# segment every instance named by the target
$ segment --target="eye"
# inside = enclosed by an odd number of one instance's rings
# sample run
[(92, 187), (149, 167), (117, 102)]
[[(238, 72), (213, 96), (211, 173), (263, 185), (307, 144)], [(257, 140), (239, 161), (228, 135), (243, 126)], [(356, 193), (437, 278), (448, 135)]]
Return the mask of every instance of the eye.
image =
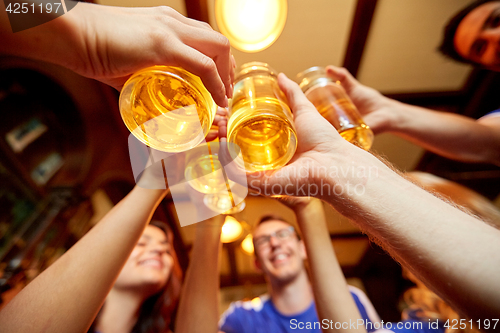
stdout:
[(479, 39), (480, 40), (476, 40), (471, 47), (471, 54), (476, 57), (481, 57), (482, 55), (485, 51), (487, 46), (487, 42), (485, 40)]
[(493, 12), (487, 20), (485, 24), (483, 29), (494, 29), (500, 26), (500, 10), (497, 10)]
[(263, 236), (255, 239), (254, 238), (254, 242), (255, 246), (259, 247), (260, 246), (266, 243), (267, 243), (267, 237)]
[(286, 238), (289, 234), (289, 230), (287, 229), (283, 229), (285, 230), (281, 230), (277, 232), (277, 236), (281, 239)]
[(500, 14), (497, 14), (492, 20), (490, 25), (492, 29), (493, 28), (498, 28), (496, 27), (500, 26)]

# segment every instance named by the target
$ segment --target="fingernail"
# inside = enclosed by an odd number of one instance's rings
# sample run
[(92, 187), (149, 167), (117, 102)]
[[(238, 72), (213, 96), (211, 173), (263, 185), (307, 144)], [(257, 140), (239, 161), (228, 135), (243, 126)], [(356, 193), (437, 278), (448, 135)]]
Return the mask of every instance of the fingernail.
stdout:
[(229, 105), (229, 104), (228, 100), (227, 95), (224, 100), (224, 107), (228, 107)]

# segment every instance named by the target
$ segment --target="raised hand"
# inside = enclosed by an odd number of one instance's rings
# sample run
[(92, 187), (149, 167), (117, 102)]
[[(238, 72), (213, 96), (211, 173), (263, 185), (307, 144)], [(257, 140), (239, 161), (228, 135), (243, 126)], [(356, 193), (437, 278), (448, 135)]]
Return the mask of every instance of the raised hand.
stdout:
[(120, 89), (129, 75), (140, 69), (154, 65), (166, 65), (179, 66), (200, 77), (218, 105), (227, 106), (226, 96), (231, 98), (232, 90), (231, 86), (234, 73), (234, 63), (227, 38), (215, 31), (206, 23), (187, 18), (169, 7), (135, 8), (125, 8), (80, 4), (68, 14), (74, 14), (82, 27), (78, 29), (82, 36), (83, 64), (76, 71), (85, 76), (94, 78)]
[[(373, 156), (343, 139), (331, 124), (319, 114), (313, 105), (309, 102), (296, 83), (287, 78), (284, 74), (279, 74), (278, 79), (280, 87), (286, 95), (291, 109), (294, 115), (294, 120), (298, 141), (298, 145), (295, 155), (289, 164), (280, 169), (248, 174), (247, 179), (249, 190), (268, 196), (309, 196), (322, 197), (332, 195), (332, 186), (344, 186), (350, 173), (343, 176), (341, 172), (331, 173), (331, 168), (350, 170), (353, 166), (353, 161), (360, 164), (374, 158)], [(222, 147), (226, 141), (227, 129), (224, 119), (219, 125), (219, 134)], [(322, 184), (329, 188), (326, 194), (321, 195)], [(323, 184), (327, 179), (332, 179), (333, 183)]]
[(13, 34), (8, 26), (6, 14), (1, 13), (2, 5), (0, 7), (0, 52), (54, 63), (70, 69), (81, 75), (101, 81), (119, 90), (130, 75), (144, 68), (156, 65), (178, 66), (200, 77), (217, 104), (223, 107), (227, 106), (227, 98), (231, 98), (235, 64), (227, 38), (215, 31), (206, 23), (187, 18), (169, 7), (126, 8), (83, 3), (79, 3), (67, 13), (44, 24)]
[(346, 91), (349, 96), (362, 115), (365, 122), (373, 131), (376, 134), (389, 131), (393, 122), (396, 121), (395, 114), (392, 110), (392, 106), (395, 101), (392, 100), (382, 95), (381, 93), (374, 89), (361, 84), (351, 75), (347, 69), (333, 66), (327, 66), (327, 75), (333, 79), (340, 82), (342, 86)]

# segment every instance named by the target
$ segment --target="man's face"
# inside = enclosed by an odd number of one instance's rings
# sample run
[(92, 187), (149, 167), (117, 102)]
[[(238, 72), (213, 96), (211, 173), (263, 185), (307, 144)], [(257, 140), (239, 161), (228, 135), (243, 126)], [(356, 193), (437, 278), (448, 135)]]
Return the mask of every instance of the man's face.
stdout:
[(294, 279), (305, 269), (303, 261), (306, 257), (305, 248), (303, 242), (298, 239), (296, 233), (291, 229), (289, 224), (278, 220), (271, 220), (263, 223), (256, 228), (253, 234), (254, 244), (255, 244), (256, 264), (273, 283), (286, 284)]
[(455, 34), (454, 43), (456, 51), (463, 57), (474, 62), (481, 64), (492, 70), (500, 71), (500, 1), (495, 1), (481, 5), (469, 13), (460, 23)]

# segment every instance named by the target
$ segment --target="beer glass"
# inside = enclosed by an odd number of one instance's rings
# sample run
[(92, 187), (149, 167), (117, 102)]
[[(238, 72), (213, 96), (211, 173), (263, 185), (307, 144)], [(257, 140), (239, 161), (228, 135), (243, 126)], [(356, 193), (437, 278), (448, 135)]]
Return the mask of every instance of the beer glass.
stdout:
[(188, 150), (200, 144), (208, 133), (215, 118), (217, 107), (210, 94), (203, 85), (200, 78), (178, 67), (160, 66), (154, 66), (139, 71), (132, 75), (125, 84), (121, 92), (119, 102), (121, 116), (128, 129), (138, 140), (155, 149), (167, 152), (180, 152)]
[(359, 112), (341, 85), (326, 75), (326, 70), (322, 67), (311, 67), (297, 75), (297, 82), (306, 96), (312, 103), (323, 117), (327, 119), (337, 130), (344, 139), (366, 150), (370, 149), (372, 145), (374, 137), (373, 133), (369, 127), (365, 124)]
[(245, 207), (244, 196), (247, 192), (246, 188), (228, 179), (220, 162), (218, 157), (219, 149), (219, 142), (212, 142), (205, 145), (201, 145), (191, 150), (186, 153), (186, 167), (184, 173), (185, 178), (190, 186), (195, 190), (204, 194), (203, 201), (206, 206), (212, 210), (221, 214), (233, 214), (242, 211)]
[(232, 158), (247, 171), (252, 172), (273, 169), (284, 166), (294, 155), (297, 145), (297, 137), (293, 122), (293, 117), (284, 94), (278, 86), (276, 71), (266, 64), (259, 62), (252, 62), (243, 65), (235, 78), (233, 96), (229, 107), (228, 132), (229, 152)]

